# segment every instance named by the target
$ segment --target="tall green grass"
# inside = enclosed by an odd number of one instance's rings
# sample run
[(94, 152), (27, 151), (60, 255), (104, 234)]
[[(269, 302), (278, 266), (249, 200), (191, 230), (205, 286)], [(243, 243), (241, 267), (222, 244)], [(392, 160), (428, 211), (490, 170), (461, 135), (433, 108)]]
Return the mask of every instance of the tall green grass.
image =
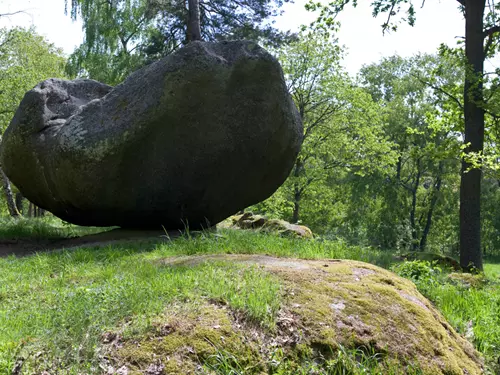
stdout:
[[(188, 303), (209, 299), (224, 301), (234, 308), (246, 312), (249, 317), (263, 324), (272, 325), (279, 306), (279, 284), (270, 276), (255, 268), (241, 267), (224, 263), (203, 263), (198, 265), (173, 267), (150, 261), (153, 255), (125, 249), (108, 248), (103, 250), (88, 249), (49, 255), (41, 255), (22, 259), (10, 258), (0, 260), (0, 373), (7, 373), (12, 370), (16, 357), (33, 358), (40, 352), (54, 363), (64, 363), (68, 373), (78, 373), (82, 371), (96, 371), (95, 352), (99, 344), (100, 335), (107, 330), (112, 330), (128, 319), (132, 319), (133, 324), (128, 328), (136, 333), (148, 327), (152, 318), (159, 314), (170, 304), (176, 301)], [(25, 370), (30, 374), (29, 361)]]

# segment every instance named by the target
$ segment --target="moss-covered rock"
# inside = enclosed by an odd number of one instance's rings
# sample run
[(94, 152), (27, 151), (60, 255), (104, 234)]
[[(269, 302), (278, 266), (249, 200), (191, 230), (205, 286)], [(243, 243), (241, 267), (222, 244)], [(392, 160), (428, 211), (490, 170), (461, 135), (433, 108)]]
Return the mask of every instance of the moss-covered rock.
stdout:
[(254, 229), (268, 232), (277, 233), (282, 236), (305, 238), (313, 238), (313, 233), (307, 226), (296, 224), (292, 224), (284, 220), (274, 219), (269, 219), (260, 215), (255, 215), (250, 212), (245, 212), (245, 213), (232, 216), (227, 219), (218, 225), (223, 228), (246, 229)]
[(484, 274), (475, 274), (465, 273), (453, 272), (455, 273), (450, 273), (447, 277), (449, 281), (465, 288), (481, 288), (488, 284), (488, 280)]
[(177, 306), (169, 309), (153, 323), (154, 329), (149, 335), (136, 339), (126, 340), (117, 351), (115, 357), (115, 368), (126, 367), (130, 375), (147, 373), (152, 366), (162, 369), (160, 374), (193, 374), (198, 372), (204, 363), (210, 363), (215, 355), (222, 351), (230, 353), (237, 353), (238, 363), (244, 366), (251, 364), (255, 368), (259, 363), (258, 348), (255, 344), (244, 339), (244, 333), (235, 324), (227, 307), (213, 304), (195, 306)]
[(462, 271), (462, 267), (460, 265), (458, 261), (451, 257), (439, 254), (426, 252), (411, 252), (402, 256), (403, 259), (410, 261), (418, 260), (421, 261), (435, 262), (439, 266), (443, 267), (457, 271)]
[(303, 135), (301, 118), (288, 91), (279, 62), (269, 53), (251, 41), (193, 42), (131, 74), (124, 82), (114, 88), (89, 80), (45, 80), (26, 94), (3, 137), (0, 157), (3, 171), (30, 201), (71, 223), (89, 226), (116, 226), (132, 228), (200, 229), (210, 227), (237, 211), (268, 198), (288, 177), (301, 146)]
[[(154, 330), (143, 338), (127, 340), (115, 354), (116, 363), (120, 366), (126, 365), (133, 372), (144, 374), (150, 365), (161, 361), (165, 374), (211, 373), (206, 364), (221, 356), (248, 374), (274, 373), (295, 374), (308, 360), (314, 364), (316, 373), (336, 373), (326, 371), (339, 357), (338, 352), (353, 350), (362, 355), (353, 355), (353, 361), (360, 361), (365, 352), (375, 358), (376, 374), (476, 375), (483, 373), (481, 358), (468, 341), (454, 331), (441, 314), (417, 290), (413, 283), (381, 268), (362, 262), (342, 260), (309, 261), (250, 255), (215, 255), (211, 256), (170, 259), (169, 266), (196, 264), (200, 262), (229, 261), (258, 266), (274, 275), (283, 285), (282, 304), (274, 329), (251, 326), (241, 321), (241, 314), (230, 311), (228, 307), (215, 304), (208, 304), (189, 310), (180, 307), (169, 311), (157, 320)], [(276, 362), (276, 353), (280, 353), (280, 360)], [(409, 369), (420, 369), (416, 373)]]

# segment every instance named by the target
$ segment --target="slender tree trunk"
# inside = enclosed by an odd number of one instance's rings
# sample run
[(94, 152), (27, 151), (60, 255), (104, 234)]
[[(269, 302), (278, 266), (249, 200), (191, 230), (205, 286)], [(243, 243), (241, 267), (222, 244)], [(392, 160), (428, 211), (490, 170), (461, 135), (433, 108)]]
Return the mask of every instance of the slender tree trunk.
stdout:
[(439, 162), (439, 168), (433, 193), (427, 215), (426, 223), (423, 231), (419, 246), (421, 251), (425, 251), (428, 235), (431, 229), (433, 213), (438, 199), (442, 183), (442, 178), (443, 162)]
[(396, 168), (396, 173), (397, 171), (396, 178), (398, 185), (401, 179), (402, 160), (402, 158), (401, 154), (398, 158)]
[(300, 212), (300, 204), (301, 196), (300, 192), (295, 189), (294, 202), (294, 206), (292, 219), (292, 223), (296, 224), (299, 222)]
[(412, 190), (412, 201), (410, 215), (410, 222), (412, 238), (412, 251), (416, 251), (418, 247), (417, 230), (415, 218), (416, 214), (417, 196), (418, 190), (420, 183), (421, 172), (420, 167), (420, 159), (417, 159), (417, 175), (416, 175), (414, 188)]
[(298, 223), (300, 218), (300, 205), (302, 197), (302, 190), (298, 181), (297, 180), (300, 176), (303, 169), (303, 165), (301, 159), (297, 158), (295, 163), (294, 170), (293, 174), (296, 180), (294, 183), (294, 206), (292, 218), (292, 223)]
[(12, 217), (19, 218), (20, 214), (17, 208), (14, 197), (12, 191), (9, 179), (8, 178), (5, 174), (1, 168), (0, 169), (0, 176), (2, 180), (3, 187), (9, 212)]
[(24, 199), (23, 195), (19, 192), (17, 192), (15, 196), (15, 200), (16, 206), (20, 214), (23, 215), (24, 213)]
[[(484, 136), (484, 111), (482, 107), (483, 91), (482, 77), (484, 69), (484, 54), (483, 17), (485, 6), (485, 0), (465, 0), (465, 17), (466, 23), (465, 48), (467, 63), (464, 88), (464, 94), (465, 144), (469, 144), (465, 152), (483, 152)], [(464, 269), (471, 270), (476, 269), (483, 270), (480, 231), (480, 205), (482, 170), (477, 168), (467, 171), (471, 165), (464, 160), (462, 166), (460, 193), (460, 264)]]
[(28, 217), (31, 217), (29, 218), (33, 217), (33, 209), (34, 205), (30, 202), (29, 201), (28, 212)]
[(187, 32), (187, 41), (189, 42), (198, 41), (202, 41), (201, 34), (200, 17), (200, 13), (199, 0), (188, 0), (188, 10), (189, 14)]

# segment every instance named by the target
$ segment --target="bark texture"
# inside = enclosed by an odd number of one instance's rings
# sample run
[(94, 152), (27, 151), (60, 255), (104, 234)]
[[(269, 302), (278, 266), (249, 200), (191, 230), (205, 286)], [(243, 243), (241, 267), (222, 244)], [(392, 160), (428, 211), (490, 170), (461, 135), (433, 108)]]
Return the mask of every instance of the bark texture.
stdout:
[[(468, 66), (466, 72), (464, 90), (465, 143), (469, 145), (465, 152), (482, 152), (484, 143), (484, 120), (482, 75), (484, 70), (484, 61), (485, 57), (484, 50), (483, 16), (485, 8), (485, 0), (465, 0), (466, 41), (465, 47)], [(478, 168), (470, 169), (470, 164), (464, 159), (462, 166), (460, 196), (460, 264), (465, 269), (471, 270), (475, 269), (482, 270), (481, 231), (480, 206), (482, 171)]]
[(187, 36), (188, 42), (198, 41), (202, 41), (201, 34), (200, 15), (199, 0), (188, 0), (188, 5), (189, 9), (188, 30)]

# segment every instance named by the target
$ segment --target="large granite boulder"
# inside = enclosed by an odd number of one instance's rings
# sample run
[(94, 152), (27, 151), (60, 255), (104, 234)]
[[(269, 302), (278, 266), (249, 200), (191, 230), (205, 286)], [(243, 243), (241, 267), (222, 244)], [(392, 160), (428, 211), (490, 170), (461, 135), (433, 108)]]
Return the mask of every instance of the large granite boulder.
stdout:
[(287, 90), (280, 65), (270, 54), (252, 42), (239, 41), (218, 43), (195, 42), (164, 58), (135, 72), (123, 83), (114, 88), (91, 80), (68, 81), (55, 79), (44, 81), (26, 94), (3, 138), (0, 159), (5, 173), (29, 200), (65, 220), (79, 225), (138, 227), (153, 227), (162, 225), (168, 228), (197, 228), (212, 225), (241, 209), (267, 198), (284, 182), (292, 167), (302, 141), (302, 127), (299, 115)]

